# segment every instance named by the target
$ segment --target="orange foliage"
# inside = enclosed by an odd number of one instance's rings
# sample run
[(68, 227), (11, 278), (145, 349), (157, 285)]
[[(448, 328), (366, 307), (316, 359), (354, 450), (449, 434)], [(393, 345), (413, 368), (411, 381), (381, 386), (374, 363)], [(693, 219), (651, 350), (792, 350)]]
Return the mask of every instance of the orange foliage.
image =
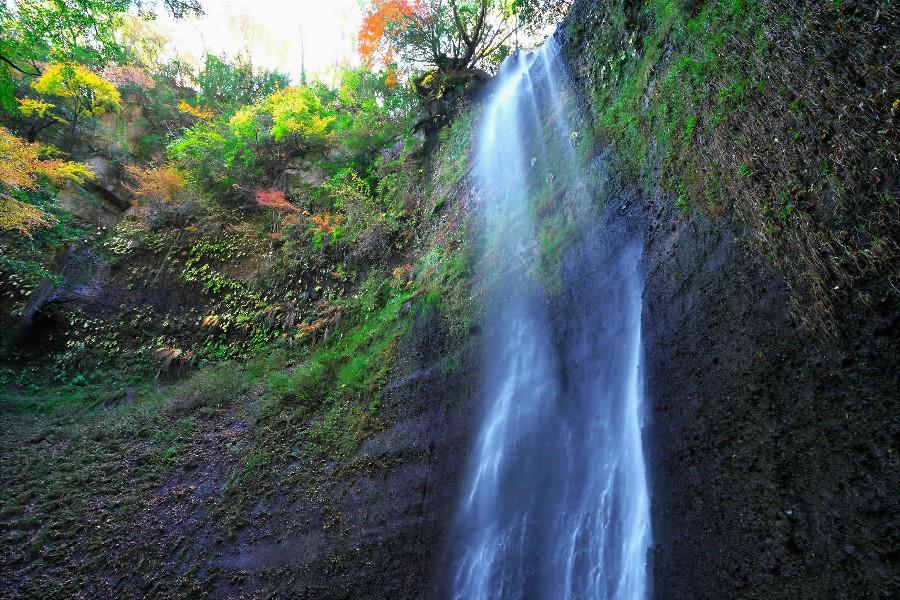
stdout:
[(385, 80), (385, 84), (388, 88), (392, 88), (396, 86), (398, 81), (396, 69), (392, 68), (388, 68)]
[(180, 100), (178, 106), (178, 110), (183, 113), (198, 119), (210, 119), (214, 114), (212, 109), (195, 107), (191, 105), (184, 100)]
[(201, 319), (201, 327), (213, 327), (217, 325), (220, 321), (220, 316), (212, 314), (214, 315), (207, 315)]
[(37, 189), (40, 183), (39, 178), (44, 177), (56, 186), (69, 181), (80, 183), (93, 178), (94, 174), (89, 167), (84, 164), (56, 159), (44, 159), (53, 149), (37, 143), (30, 143), (14, 135), (4, 128), (0, 126), (0, 184), (12, 187), (26, 189)]
[(297, 225), (301, 222), (301, 218), (296, 215), (288, 215), (282, 220), (282, 225), (285, 226)]
[(358, 35), (358, 50), (363, 60), (370, 60), (380, 48), (386, 31), (389, 25), (395, 24), (417, 13), (421, 13), (424, 5), (422, 0), (372, 0), (369, 11), (364, 17)]
[(165, 346), (157, 349), (153, 353), (153, 357), (160, 362), (163, 368), (168, 368), (174, 365), (183, 366), (189, 364), (193, 358), (193, 353), (179, 348)]
[(302, 322), (296, 325), (298, 332), (298, 339), (303, 339), (309, 337), (313, 339), (321, 333), (327, 333), (328, 330), (339, 323), (341, 316), (340, 310), (326, 300), (319, 302), (319, 311), (318, 318), (311, 322)]
[(4, 192), (4, 188), (15, 188), (21, 190), (38, 190), (43, 180), (58, 186), (67, 182), (82, 183), (94, 177), (93, 171), (86, 165), (76, 162), (45, 158), (54, 150), (50, 147), (28, 142), (14, 135), (4, 128), (0, 126), (0, 231), (16, 231), (30, 237), (32, 231), (39, 227), (49, 227), (55, 222), (54, 218), (34, 205), (16, 198)]
[(333, 213), (326, 211), (325, 213), (312, 215), (309, 219), (312, 228), (315, 232), (324, 234), (333, 235), (343, 222), (343, 215)]
[(174, 202), (176, 195), (185, 185), (185, 178), (174, 165), (162, 165), (158, 167), (143, 168), (136, 165), (128, 165), (125, 170), (134, 181), (134, 185), (126, 185), (127, 189), (138, 198), (148, 200), (153, 200), (170, 204)]
[(272, 208), (276, 210), (281, 210), (299, 212), (299, 209), (289, 202), (281, 191), (274, 189), (265, 190), (263, 189), (257, 189), (255, 193), (256, 197), (256, 201), (259, 206)]

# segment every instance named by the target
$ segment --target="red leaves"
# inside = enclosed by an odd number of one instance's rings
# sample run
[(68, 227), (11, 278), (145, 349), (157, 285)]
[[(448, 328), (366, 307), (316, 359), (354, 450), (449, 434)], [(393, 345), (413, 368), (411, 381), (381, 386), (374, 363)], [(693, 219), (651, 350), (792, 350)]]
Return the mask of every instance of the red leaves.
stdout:
[(281, 191), (273, 189), (266, 190), (262, 189), (257, 189), (255, 193), (257, 204), (262, 207), (272, 208), (276, 210), (299, 212), (298, 208), (289, 202)]

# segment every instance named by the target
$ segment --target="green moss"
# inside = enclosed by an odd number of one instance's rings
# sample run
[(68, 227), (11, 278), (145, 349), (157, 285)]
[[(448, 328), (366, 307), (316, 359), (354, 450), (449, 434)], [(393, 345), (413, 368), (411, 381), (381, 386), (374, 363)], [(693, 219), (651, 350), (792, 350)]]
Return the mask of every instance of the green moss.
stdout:
[(452, 191), (461, 182), (468, 172), (470, 165), (469, 159), (471, 148), (474, 125), (479, 112), (474, 108), (463, 108), (451, 124), (440, 131), (438, 135), (439, 145), (434, 162), (431, 195), (437, 203), (444, 200), (446, 195)]
[[(722, 48), (728, 38), (739, 36), (754, 40), (758, 52), (764, 51), (765, 45), (761, 24), (765, 15), (760, 5), (739, 0), (710, 0), (693, 16), (686, 16), (674, 0), (655, 0), (645, 4), (643, 10), (653, 24), (648, 34), (643, 37), (641, 51), (635, 52), (627, 45), (619, 50), (616, 40), (599, 37), (593, 42), (604, 57), (603, 78), (596, 84), (594, 103), (601, 135), (614, 141), (624, 162), (625, 169), (633, 175), (641, 173), (652, 145), (667, 168), (680, 164), (692, 142), (701, 116), (705, 116), (711, 124), (719, 123), (727, 115), (743, 107), (750, 92), (756, 84), (745, 73), (740, 62), (725, 58)], [(671, 55), (663, 59), (667, 46), (673, 47)], [(718, 90), (711, 97), (709, 89)]]

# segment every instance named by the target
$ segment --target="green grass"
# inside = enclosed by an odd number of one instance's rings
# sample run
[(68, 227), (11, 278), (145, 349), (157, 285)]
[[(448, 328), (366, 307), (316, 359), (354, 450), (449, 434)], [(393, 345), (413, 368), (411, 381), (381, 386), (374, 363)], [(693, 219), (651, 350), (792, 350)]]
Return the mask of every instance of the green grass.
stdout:
[[(758, 89), (759, 83), (749, 80), (741, 62), (722, 51), (727, 39), (737, 37), (756, 40), (757, 52), (765, 52), (766, 42), (761, 25), (766, 15), (757, 3), (741, 0), (710, 0), (694, 16), (686, 16), (675, 0), (655, 0), (645, 4), (644, 9), (654, 25), (642, 41), (640, 51), (616, 50), (616, 42), (599, 36), (593, 41), (597, 55), (607, 62), (605, 73), (612, 74), (595, 86), (593, 104), (598, 111), (597, 118), (601, 136), (614, 140), (626, 171), (633, 175), (640, 174), (652, 146), (669, 169), (684, 162), (698, 126), (715, 126), (730, 114), (744, 107), (749, 93)], [(667, 44), (674, 48), (671, 55), (664, 59)], [(655, 87), (650, 87), (651, 79), (655, 80)]]

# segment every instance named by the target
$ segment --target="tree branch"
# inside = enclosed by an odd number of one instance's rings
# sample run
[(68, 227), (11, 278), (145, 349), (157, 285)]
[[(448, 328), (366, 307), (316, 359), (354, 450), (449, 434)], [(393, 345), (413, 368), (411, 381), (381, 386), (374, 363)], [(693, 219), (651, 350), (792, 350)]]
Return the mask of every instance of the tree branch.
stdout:
[(0, 60), (21, 73), (26, 75), (33, 76), (41, 76), (41, 71), (39, 70), (33, 73), (25, 70), (20, 67), (13, 62), (8, 58), (0, 54)]
[(456, 26), (461, 38), (465, 42), (467, 49), (471, 50), (472, 42), (465, 28), (458, 11), (456, 0), (448, 0), (451, 6), (452, 12)]

